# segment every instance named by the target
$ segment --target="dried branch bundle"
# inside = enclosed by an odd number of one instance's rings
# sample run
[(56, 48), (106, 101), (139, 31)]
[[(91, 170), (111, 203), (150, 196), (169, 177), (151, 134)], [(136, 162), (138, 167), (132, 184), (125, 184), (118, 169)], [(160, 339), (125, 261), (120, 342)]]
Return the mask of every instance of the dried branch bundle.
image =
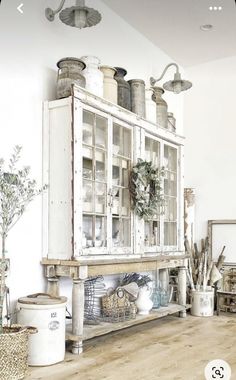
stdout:
[(209, 245), (208, 238), (201, 240), (201, 249), (199, 250), (196, 242), (192, 250), (187, 239), (185, 239), (185, 249), (190, 257), (188, 265), (188, 276), (190, 284), (191, 289), (196, 290), (201, 290), (205, 291), (208, 285), (212, 285), (221, 278), (220, 270), (222, 266), (225, 259), (224, 253), (225, 245), (220, 253), (216, 266), (209, 254)]

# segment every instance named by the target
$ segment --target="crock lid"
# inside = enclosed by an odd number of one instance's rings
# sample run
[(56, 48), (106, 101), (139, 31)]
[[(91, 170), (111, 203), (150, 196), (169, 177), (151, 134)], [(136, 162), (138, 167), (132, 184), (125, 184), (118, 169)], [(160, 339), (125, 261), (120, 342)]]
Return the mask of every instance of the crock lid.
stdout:
[(25, 297), (19, 298), (18, 301), (20, 303), (36, 305), (51, 305), (65, 303), (67, 300), (67, 298), (63, 296), (61, 297), (54, 297), (49, 294), (45, 293), (38, 293), (30, 295), (29, 295)]

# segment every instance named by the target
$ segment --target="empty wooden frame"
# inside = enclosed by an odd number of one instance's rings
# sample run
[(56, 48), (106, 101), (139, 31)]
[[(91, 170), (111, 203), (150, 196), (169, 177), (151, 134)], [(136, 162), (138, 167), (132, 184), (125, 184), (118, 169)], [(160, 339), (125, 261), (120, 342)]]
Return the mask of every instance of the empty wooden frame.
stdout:
[(208, 226), (209, 248), (209, 253), (213, 260), (217, 261), (219, 255), (224, 245), (226, 247), (224, 253), (226, 257), (225, 264), (229, 265), (232, 264), (236, 264), (236, 219), (230, 220), (208, 220)]

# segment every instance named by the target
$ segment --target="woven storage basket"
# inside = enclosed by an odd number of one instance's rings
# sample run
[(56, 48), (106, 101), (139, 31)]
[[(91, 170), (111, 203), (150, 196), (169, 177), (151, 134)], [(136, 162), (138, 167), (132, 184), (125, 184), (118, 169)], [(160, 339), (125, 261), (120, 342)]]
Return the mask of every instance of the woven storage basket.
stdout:
[(15, 326), (13, 327), (4, 327), (4, 333), (0, 335), (0, 380), (16, 380), (24, 378), (28, 367), (27, 361), (28, 355), (28, 337), (31, 330), (26, 327)]

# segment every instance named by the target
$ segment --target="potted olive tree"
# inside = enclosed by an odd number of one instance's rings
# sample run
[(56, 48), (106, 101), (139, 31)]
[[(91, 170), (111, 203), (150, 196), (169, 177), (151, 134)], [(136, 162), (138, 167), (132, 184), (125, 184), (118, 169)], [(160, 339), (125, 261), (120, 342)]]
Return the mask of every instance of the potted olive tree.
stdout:
[(6, 272), (7, 268), (6, 249), (6, 240), (11, 230), (21, 217), (29, 203), (38, 195), (46, 188), (37, 189), (36, 181), (29, 178), (30, 171), (29, 167), (18, 168), (18, 162), (20, 158), (21, 150), (21, 146), (15, 146), (12, 154), (7, 164), (0, 158), (0, 229), (1, 243), (0, 266), (0, 376), (1, 380), (8, 379), (21, 379), (24, 377), (27, 367), (28, 336), (29, 329), (18, 326), (3, 326), (4, 314), (3, 316), (4, 302), (6, 294)]

